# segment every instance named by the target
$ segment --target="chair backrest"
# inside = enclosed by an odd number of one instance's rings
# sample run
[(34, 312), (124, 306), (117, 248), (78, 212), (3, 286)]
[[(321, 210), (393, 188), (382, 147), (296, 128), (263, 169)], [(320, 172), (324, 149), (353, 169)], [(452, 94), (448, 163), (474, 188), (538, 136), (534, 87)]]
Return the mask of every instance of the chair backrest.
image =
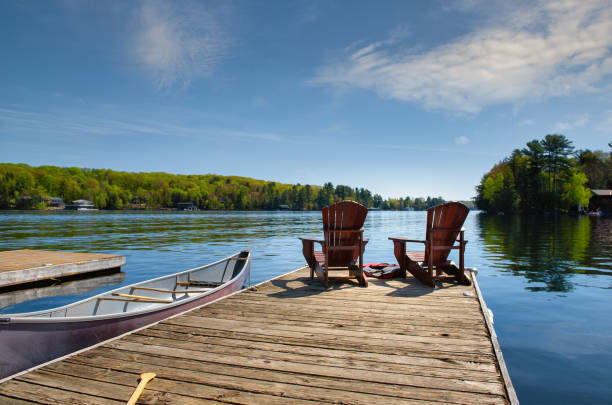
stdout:
[[(455, 242), (465, 220), (470, 210), (463, 204), (456, 202), (450, 202), (429, 208), (427, 211), (427, 221), (426, 240), (430, 241), (433, 247), (438, 246), (452, 246)], [(432, 263), (434, 266), (446, 262), (450, 253), (450, 249), (444, 249), (440, 250), (433, 250), (432, 255)], [(429, 252), (426, 248), (424, 264), (427, 264), (429, 259)]]
[(343, 201), (322, 208), (322, 220), (325, 239), (328, 246), (355, 246), (354, 250), (334, 250), (326, 252), (328, 264), (334, 266), (340, 266), (347, 265), (358, 257), (359, 253), (358, 238), (358, 233), (352, 232), (328, 232), (331, 230), (358, 230), (363, 226), (368, 211), (366, 207), (353, 201)]

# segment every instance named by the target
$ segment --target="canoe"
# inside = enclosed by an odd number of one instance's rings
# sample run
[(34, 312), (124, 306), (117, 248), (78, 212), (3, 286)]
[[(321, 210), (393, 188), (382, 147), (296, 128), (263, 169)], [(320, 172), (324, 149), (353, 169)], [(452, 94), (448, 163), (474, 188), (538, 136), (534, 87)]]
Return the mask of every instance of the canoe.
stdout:
[(0, 382), (22, 371), (144, 326), (152, 324), (168, 317), (205, 304), (241, 289), (250, 275), (250, 251), (246, 250), (210, 264), (181, 272), (121, 287), (62, 307), (41, 311), (0, 316)]

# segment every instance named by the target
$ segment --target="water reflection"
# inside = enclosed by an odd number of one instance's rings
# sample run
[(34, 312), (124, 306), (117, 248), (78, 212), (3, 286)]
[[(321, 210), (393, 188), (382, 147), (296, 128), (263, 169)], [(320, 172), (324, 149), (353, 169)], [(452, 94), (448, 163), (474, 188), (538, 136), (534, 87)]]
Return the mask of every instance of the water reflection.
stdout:
[[(0, 213), (0, 250), (17, 249), (38, 249), (92, 252), (125, 255), (127, 259), (125, 280), (121, 284), (128, 284), (191, 268), (218, 260), (246, 248), (252, 248), (256, 256), (253, 267), (252, 282), (259, 282), (302, 266), (303, 260), (296, 235), (315, 234), (320, 230), (320, 213), (270, 212), (184, 212), (152, 211), (110, 212), (104, 211), (83, 213), (73, 212), (29, 212), (5, 211)], [(75, 294), (68, 296), (25, 302), (11, 307), (10, 312), (32, 311), (65, 304), (84, 298), (88, 294)], [(105, 289), (99, 288), (88, 295), (101, 292)]]
[(76, 213), (64, 213), (32, 212), (25, 214), (17, 214), (7, 215), (3, 231), (7, 237), (4, 242), (6, 248), (19, 248), (26, 240), (31, 247), (39, 245), (49, 249), (81, 249), (85, 247), (98, 250), (124, 249), (139, 250), (161, 250), (177, 248), (192, 244), (249, 241), (262, 238), (292, 236), (294, 232), (312, 232), (317, 220), (311, 222), (308, 218), (319, 219), (315, 215), (303, 214), (298, 216), (293, 213), (277, 213), (227, 212), (178, 213), (174, 212), (118, 212), (114, 213), (102, 212), (84, 214)]
[(612, 275), (610, 252), (612, 248), (612, 220), (603, 218), (556, 216), (502, 216), (476, 215), (483, 252), (490, 260), (490, 266), (496, 268), (501, 272), (509, 272), (516, 276), (523, 277), (533, 284), (537, 283), (542, 285), (531, 285), (525, 288), (532, 291), (567, 292), (572, 291), (575, 286), (573, 279), (575, 274), (591, 274)]
[[(12, 306), (24, 302), (58, 296), (80, 294), (92, 291), (97, 288), (116, 285), (122, 282), (125, 278), (125, 272), (113, 272), (110, 274), (106, 274), (95, 276), (81, 276), (77, 279), (61, 282), (39, 282), (32, 286), (29, 285), (21, 288), (18, 286), (13, 288), (0, 290), (0, 309), (6, 307)], [(39, 284), (47, 284), (42, 286)]]

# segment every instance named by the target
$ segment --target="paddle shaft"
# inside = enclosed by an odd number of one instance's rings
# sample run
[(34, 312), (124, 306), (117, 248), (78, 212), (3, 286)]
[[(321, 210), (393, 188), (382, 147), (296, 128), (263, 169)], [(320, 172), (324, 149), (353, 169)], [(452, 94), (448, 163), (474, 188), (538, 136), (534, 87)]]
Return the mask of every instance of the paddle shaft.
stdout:
[(155, 378), (156, 374), (154, 373), (144, 373), (140, 375), (140, 382), (127, 403), (127, 405), (135, 405), (140, 396), (144, 390), (145, 387), (148, 382), (154, 378)]

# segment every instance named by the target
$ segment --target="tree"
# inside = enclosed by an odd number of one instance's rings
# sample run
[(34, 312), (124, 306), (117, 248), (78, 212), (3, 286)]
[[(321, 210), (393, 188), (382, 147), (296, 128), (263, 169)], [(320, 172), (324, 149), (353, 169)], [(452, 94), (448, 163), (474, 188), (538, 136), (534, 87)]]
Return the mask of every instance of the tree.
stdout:
[(588, 206), (591, 195), (590, 189), (584, 186), (588, 180), (586, 175), (576, 169), (572, 169), (569, 181), (564, 184), (562, 197), (562, 201), (566, 204), (567, 208), (577, 207), (579, 211), (582, 206)]
[[(101, 169), (64, 168), (53, 166), (32, 167), (24, 164), (0, 163), (0, 208), (32, 207), (45, 208), (44, 201), (49, 197), (62, 197), (66, 203), (79, 199), (90, 199), (99, 209), (124, 209), (143, 208), (154, 209), (175, 207), (178, 202), (192, 202), (202, 209), (276, 209), (280, 205), (287, 205), (295, 209), (319, 209), (342, 199), (353, 199), (369, 207), (401, 209), (412, 205), (410, 198), (396, 200), (384, 199), (378, 194), (374, 195), (367, 189), (342, 185), (335, 187), (329, 181), (322, 186), (283, 184), (243, 177), (214, 175), (177, 175), (159, 172), (149, 173), (132, 173)], [(421, 210), (442, 201), (440, 197), (428, 197), (426, 202), (423, 198)]]
[(542, 173), (544, 165), (544, 149), (539, 140), (532, 140), (526, 144), (527, 148), (522, 149), (522, 154), (526, 157), (525, 186), (523, 192), (519, 189), (523, 208), (528, 209), (532, 209), (540, 206), (541, 204), (543, 188), (543, 178)]
[(582, 172), (584, 172), (588, 180), (587, 185), (588, 187), (597, 189), (598, 188), (606, 188), (606, 164), (607, 156), (601, 151), (593, 151), (586, 149), (588, 150), (579, 150), (576, 154), (577, 158), (577, 162)]
[(378, 208), (382, 208), (383, 204), (383, 198), (379, 194), (375, 194), (373, 197), (373, 207)]
[(556, 134), (548, 134), (541, 143), (546, 158), (545, 162), (548, 169), (549, 176), (552, 183), (552, 189), (553, 197), (556, 199), (558, 177), (559, 174), (567, 176), (570, 167), (568, 156), (572, 153), (574, 149), (571, 141), (567, 139), (564, 135)]

